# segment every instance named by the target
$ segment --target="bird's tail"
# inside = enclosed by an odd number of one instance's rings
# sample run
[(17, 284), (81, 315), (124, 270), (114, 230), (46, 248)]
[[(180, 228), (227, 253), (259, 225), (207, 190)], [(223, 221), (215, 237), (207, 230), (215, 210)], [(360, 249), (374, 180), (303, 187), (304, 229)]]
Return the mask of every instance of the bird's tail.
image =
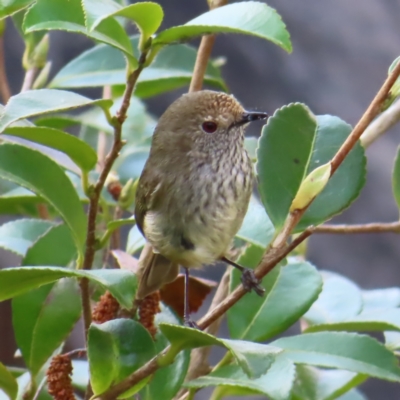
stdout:
[(179, 272), (179, 265), (173, 263), (160, 254), (154, 253), (152, 247), (147, 243), (143, 250), (139, 261), (138, 276), (138, 289), (136, 295), (136, 300), (141, 300), (148, 295), (160, 289), (164, 285), (175, 280)]

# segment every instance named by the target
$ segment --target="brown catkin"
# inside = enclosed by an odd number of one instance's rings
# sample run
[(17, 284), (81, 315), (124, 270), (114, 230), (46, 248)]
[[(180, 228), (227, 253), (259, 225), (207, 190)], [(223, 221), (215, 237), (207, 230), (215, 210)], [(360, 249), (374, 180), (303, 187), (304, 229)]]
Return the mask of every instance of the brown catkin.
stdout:
[(154, 323), (155, 315), (161, 311), (160, 306), (160, 295), (159, 290), (147, 296), (142, 300), (139, 311), (139, 322), (146, 328), (154, 339), (157, 329)]
[(69, 356), (60, 354), (52, 358), (49, 368), (47, 371), (47, 377), (48, 391), (51, 396), (56, 400), (75, 400), (75, 398), (70, 375), (72, 374), (72, 364)]
[(101, 296), (99, 302), (95, 306), (92, 313), (92, 318), (93, 322), (99, 323), (103, 323), (112, 320), (116, 318), (119, 308), (119, 304), (109, 291), (105, 291), (107, 292)]

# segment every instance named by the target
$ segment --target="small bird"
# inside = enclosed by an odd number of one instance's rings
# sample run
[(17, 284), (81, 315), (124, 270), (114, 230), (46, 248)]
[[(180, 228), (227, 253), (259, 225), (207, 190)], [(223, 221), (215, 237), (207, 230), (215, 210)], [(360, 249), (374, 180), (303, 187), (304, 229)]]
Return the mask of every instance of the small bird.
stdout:
[(175, 279), (181, 265), (185, 272), (185, 284), (184, 321), (187, 326), (196, 326), (189, 318), (188, 301), (188, 290), (189, 268), (196, 268), (219, 261), (224, 261), (242, 270), (242, 282), (247, 290), (254, 289), (260, 296), (264, 291), (252, 270), (244, 268), (226, 258), (231, 242), (241, 225), (247, 210), (253, 187), (253, 165), (244, 146), (244, 129), (249, 122), (268, 118), (267, 113), (246, 111), (232, 95), (208, 90), (204, 90), (183, 95), (170, 105), (160, 118), (154, 133), (149, 157), (140, 178), (136, 196), (135, 217), (138, 228), (152, 247), (153, 251), (141, 260), (138, 292), (136, 298), (141, 299)]

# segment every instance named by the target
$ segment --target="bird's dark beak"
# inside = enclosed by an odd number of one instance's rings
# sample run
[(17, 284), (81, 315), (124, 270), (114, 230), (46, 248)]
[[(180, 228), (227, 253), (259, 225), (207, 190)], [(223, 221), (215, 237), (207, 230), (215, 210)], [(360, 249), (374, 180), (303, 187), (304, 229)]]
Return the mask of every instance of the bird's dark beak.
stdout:
[(264, 112), (252, 112), (247, 111), (242, 114), (242, 119), (239, 123), (240, 125), (255, 121), (267, 119), (268, 118), (268, 114)]

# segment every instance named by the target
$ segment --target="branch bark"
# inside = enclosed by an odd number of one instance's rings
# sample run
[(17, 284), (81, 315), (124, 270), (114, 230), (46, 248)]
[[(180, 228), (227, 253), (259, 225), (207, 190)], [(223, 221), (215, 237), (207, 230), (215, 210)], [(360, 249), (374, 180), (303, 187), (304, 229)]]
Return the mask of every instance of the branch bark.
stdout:
[(370, 223), (366, 224), (342, 225), (322, 225), (315, 228), (315, 233), (324, 233), (343, 234), (366, 233), (381, 233), (385, 232), (400, 233), (400, 222), (393, 222), (389, 223)]

